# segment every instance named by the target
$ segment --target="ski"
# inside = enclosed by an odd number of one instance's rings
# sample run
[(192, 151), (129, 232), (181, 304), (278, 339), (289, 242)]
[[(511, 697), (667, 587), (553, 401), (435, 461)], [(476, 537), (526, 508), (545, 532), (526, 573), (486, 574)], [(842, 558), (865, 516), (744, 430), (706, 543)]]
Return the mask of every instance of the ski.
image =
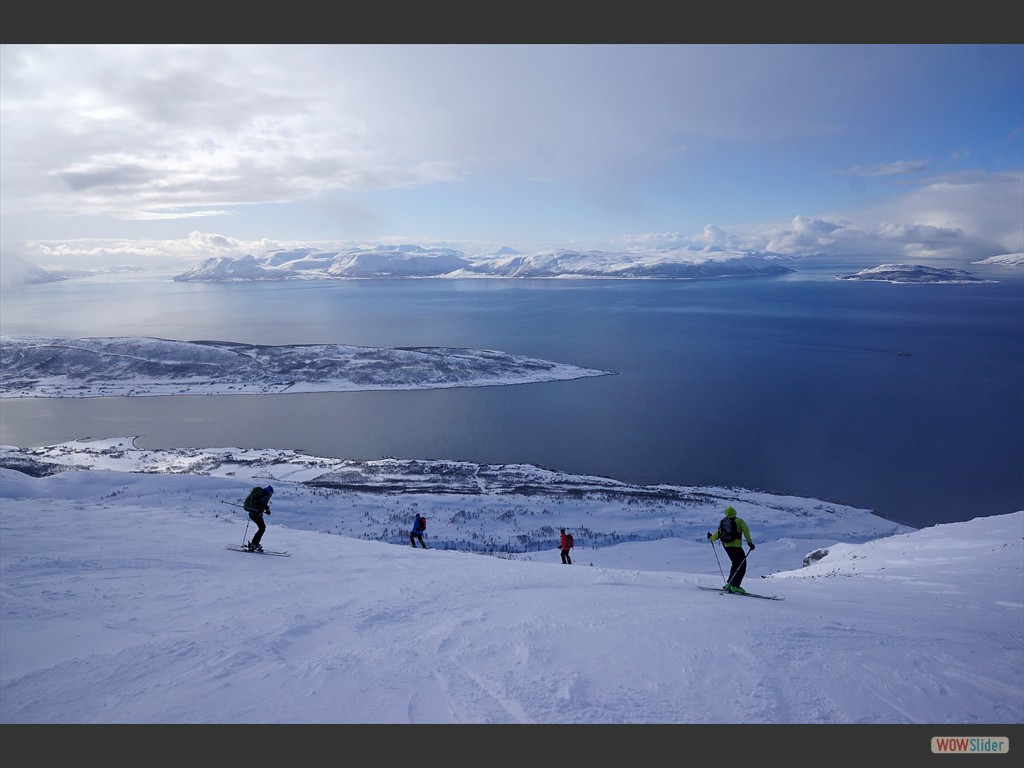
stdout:
[(730, 592), (721, 588), (708, 587), (700, 585), (697, 585), (699, 589), (716, 592), (725, 595), (734, 595), (743, 596), (761, 599), (780, 601), (786, 599), (775, 595), (763, 595), (749, 592), (741, 593)]
[(275, 551), (271, 550), (255, 551), (250, 550), (246, 547), (237, 545), (227, 545), (227, 549), (234, 551), (241, 552), (267, 555), (278, 556), (290, 556), (290, 553), (286, 551)]

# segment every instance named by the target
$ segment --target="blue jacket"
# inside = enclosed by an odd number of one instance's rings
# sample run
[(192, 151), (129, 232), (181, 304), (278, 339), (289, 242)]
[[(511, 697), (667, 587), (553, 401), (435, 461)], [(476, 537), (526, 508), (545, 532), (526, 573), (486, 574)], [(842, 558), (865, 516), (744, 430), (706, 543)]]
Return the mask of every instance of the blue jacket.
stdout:
[(422, 534), (424, 528), (422, 525), (422, 520), (421, 515), (417, 514), (414, 521), (411, 533), (415, 535)]

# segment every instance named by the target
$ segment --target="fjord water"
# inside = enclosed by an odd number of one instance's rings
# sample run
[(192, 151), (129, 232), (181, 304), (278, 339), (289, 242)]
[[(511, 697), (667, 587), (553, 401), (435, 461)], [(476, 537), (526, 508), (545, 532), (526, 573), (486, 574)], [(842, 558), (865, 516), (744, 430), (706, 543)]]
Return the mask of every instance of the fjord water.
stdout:
[(74, 281), (34, 286), (4, 294), (0, 317), (3, 335), (136, 336), (267, 344), (331, 343), (381, 347), (446, 346), (491, 349), (614, 372), (611, 376), (515, 386), (388, 392), (85, 399), (4, 399), (0, 411), (0, 442), (27, 447), (81, 438), (139, 435), (139, 447), (275, 447), (334, 457), (451, 459), (485, 463), (526, 463), (642, 484), (734, 486), (850, 504), (919, 527), (1024, 509), (1024, 292), (1019, 268), (1002, 272), (999, 283), (964, 285), (900, 285), (833, 280), (829, 274), (714, 281), (412, 280), (215, 284), (174, 283), (166, 276)]

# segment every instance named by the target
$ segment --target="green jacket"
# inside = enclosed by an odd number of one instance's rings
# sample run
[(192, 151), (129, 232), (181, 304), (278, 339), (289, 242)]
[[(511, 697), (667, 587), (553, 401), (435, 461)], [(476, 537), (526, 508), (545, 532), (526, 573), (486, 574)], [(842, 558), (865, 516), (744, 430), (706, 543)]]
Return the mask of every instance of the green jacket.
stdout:
[[(735, 509), (730, 506), (725, 511), (725, 517), (729, 517), (734, 518), (741, 535), (741, 537), (729, 542), (721, 542), (724, 547), (742, 547), (742, 538), (745, 538), (748, 546), (753, 544), (749, 527), (743, 519), (738, 517)], [(717, 528), (711, 535), (711, 541), (715, 541), (719, 539), (719, 533)]]

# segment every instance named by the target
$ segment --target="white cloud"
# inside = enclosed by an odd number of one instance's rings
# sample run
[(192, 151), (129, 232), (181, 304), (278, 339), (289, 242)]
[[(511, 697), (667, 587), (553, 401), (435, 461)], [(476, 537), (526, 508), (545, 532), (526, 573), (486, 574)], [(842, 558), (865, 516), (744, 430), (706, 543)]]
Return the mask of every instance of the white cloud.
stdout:
[(930, 165), (930, 160), (915, 160), (913, 161), (899, 161), (868, 166), (854, 166), (844, 171), (844, 173), (855, 176), (879, 176), (900, 175), (919, 172), (925, 170)]
[[(29, 242), (95, 238), (179, 241), (200, 218), (237, 240), (487, 241), (526, 250), (548, 247), (608, 247), (617, 242), (670, 241), (646, 233), (697, 233), (714, 221), (734, 247), (767, 247), (768, 240), (813, 248), (805, 233), (781, 231), (795, 218), (851, 225), (835, 243), (840, 255), (898, 247), (909, 256), (976, 258), (1021, 250), (1019, 89), (1004, 74), (1022, 58), (1018, 46), (550, 45), (3, 45), (0, 157), (4, 250), (11, 253)], [(921, 226), (964, 234), (953, 248), (886, 241), (884, 227)], [(952, 120), (941, 87), (961, 93), (955, 115), (975, 114), (973, 121)], [(928, 169), (934, 176), (905, 189), (880, 185)]]

